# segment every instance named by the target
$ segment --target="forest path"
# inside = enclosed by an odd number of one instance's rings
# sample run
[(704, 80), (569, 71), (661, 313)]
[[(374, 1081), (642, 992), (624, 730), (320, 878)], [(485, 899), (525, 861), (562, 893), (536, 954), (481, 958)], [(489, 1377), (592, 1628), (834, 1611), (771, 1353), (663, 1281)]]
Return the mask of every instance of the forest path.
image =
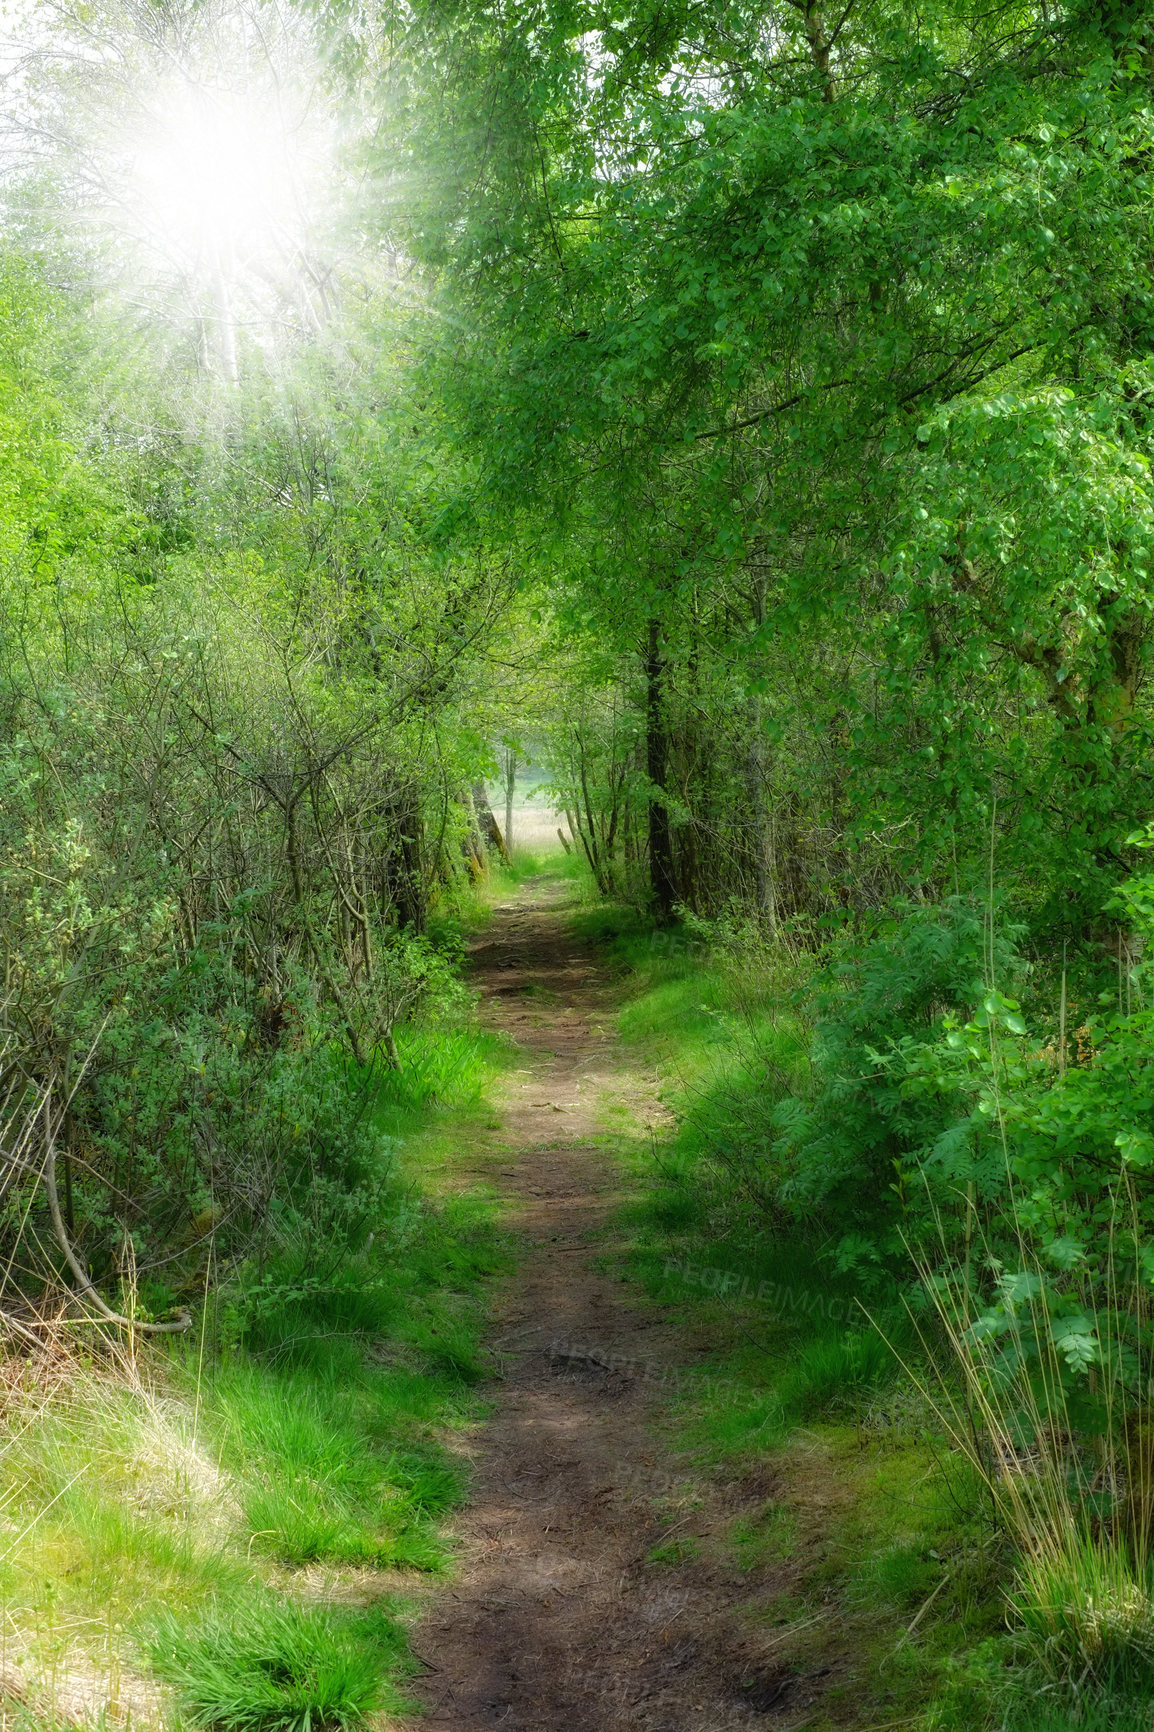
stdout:
[(660, 1439), (663, 1383), (701, 1353), (619, 1279), (596, 1266), (614, 1246), (604, 1235), (621, 1197), (606, 1143), (606, 1116), (626, 1110), (634, 1124), (663, 1118), (653, 1079), (635, 1070), (607, 1025), (614, 1009), (612, 984), (594, 949), (570, 936), (562, 884), (538, 879), (501, 906), (471, 952), (485, 1022), (514, 1036), (524, 1057), (497, 1104), (502, 1120), (501, 1183), (526, 1254), (499, 1299), (491, 1337), (500, 1369), (492, 1417), (474, 1438), (473, 1496), (458, 1525), (460, 1552), (452, 1584), (437, 1593), (415, 1640), (428, 1669), (419, 1686), (426, 1728), (502, 1727), (512, 1732), (729, 1732), (736, 1728), (796, 1726), (808, 1718), (798, 1678), (774, 1665), (775, 1631), (751, 1615), (758, 1576), (736, 1569), (729, 1548), (710, 1543), (743, 1509), (763, 1508), (767, 1486), (700, 1482)]

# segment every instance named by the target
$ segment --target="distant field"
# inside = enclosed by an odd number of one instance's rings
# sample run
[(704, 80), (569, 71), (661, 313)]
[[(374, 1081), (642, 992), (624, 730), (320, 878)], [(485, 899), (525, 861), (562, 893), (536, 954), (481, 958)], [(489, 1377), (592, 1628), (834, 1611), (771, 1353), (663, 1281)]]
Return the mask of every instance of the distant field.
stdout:
[[(569, 832), (565, 817), (551, 806), (542, 788), (540, 774), (531, 772), (519, 772), (516, 780), (513, 813), (513, 847), (539, 852), (561, 849), (557, 833), (559, 828), (569, 837)], [(503, 780), (487, 784), (492, 808), (503, 830), (505, 825), (505, 786)]]

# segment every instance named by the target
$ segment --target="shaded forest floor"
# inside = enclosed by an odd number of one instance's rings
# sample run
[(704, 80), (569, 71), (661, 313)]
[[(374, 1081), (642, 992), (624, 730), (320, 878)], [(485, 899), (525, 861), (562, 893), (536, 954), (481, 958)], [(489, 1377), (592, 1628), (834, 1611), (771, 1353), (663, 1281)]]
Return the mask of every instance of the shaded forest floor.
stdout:
[[(524, 1256), (498, 1295), (491, 1338), (497, 1371), (490, 1419), (471, 1434), (472, 1496), (457, 1525), (460, 1557), (450, 1585), (436, 1589), (416, 1634), (424, 1723), (442, 1730), (502, 1725), (514, 1732), (734, 1731), (751, 1726), (914, 1725), (925, 1704), (928, 1654), (919, 1651), (946, 1576), (935, 1541), (954, 1549), (950, 1571), (970, 1548), (947, 1536), (952, 1518), (929, 1488), (935, 1466), (916, 1430), (878, 1414), (779, 1435), (768, 1417), (760, 1440), (755, 1409), (775, 1356), (750, 1353), (740, 1305), (660, 1302), (638, 1277), (629, 1208), (646, 1139), (657, 1149), (671, 1126), (658, 1072), (612, 1032), (623, 989), (603, 951), (575, 937), (562, 883), (541, 877), (498, 906), (471, 954), (485, 1025), (513, 1037), (521, 1055), (493, 1100), (500, 1130), (462, 1161), (458, 1183), (497, 1182)], [(726, 1412), (742, 1415), (735, 1447), (690, 1448), (696, 1421), (697, 1441)]]

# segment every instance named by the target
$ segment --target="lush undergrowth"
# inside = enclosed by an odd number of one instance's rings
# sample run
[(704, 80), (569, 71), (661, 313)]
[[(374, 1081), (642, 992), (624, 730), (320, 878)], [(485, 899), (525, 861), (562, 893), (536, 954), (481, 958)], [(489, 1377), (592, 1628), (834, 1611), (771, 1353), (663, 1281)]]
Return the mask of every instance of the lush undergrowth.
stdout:
[[(445, 1440), (477, 1419), (485, 1284), (509, 1257), (484, 1180), (462, 1189), (448, 1158), (464, 1133), (476, 1150), (490, 1121), (485, 1088), (508, 1054), (462, 1010), (397, 1028), (400, 1069), (375, 1072), (368, 1095), (375, 1170), (359, 1173), (359, 1212), (323, 1255), (305, 1198), (282, 1209), (259, 1247), (231, 1270), (207, 1271), (195, 1331), (154, 1347), (59, 1326), (41, 1354), (6, 1361), (0, 1463), (0, 1587), (6, 1608), (0, 1655), (3, 1724), (164, 1723), (264, 1732), (358, 1725), (370, 1711), (401, 1709), (412, 1662), (404, 1632), (420, 1577), (448, 1565), (444, 1518), (466, 1490), (460, 1458)], [(349, 1110), (366, 1099), (364, 1077), (348, 1076)]]
[(577, 916), (583, 930), (603, 938), (620, 971), (619, 1031), (658, 1071), (673, 1124), (661, 1141), (616, 1125), (620, 1148), (638, 1180), (636, 1199), (627, 1211), (630, 1272), (707, 1350), (682, 1381), (675, 1401), (677, 1436), (699, 1464), (767, 1487), (763, 1504), (730, 1525), (726, 1551), (759, 1576), (749, 1615), (770, 1624), (784, 1670), (823, 1678), (820, 1716), (806, 1725), (898, 1725), (938, 1732), (1041, 1732), (1150, 1724), (1132, 1674), (1088, 1676), (1076, 1691), (1014, 1613), (1015, 1557), (1010, 1534), (994, 1518), (987, 1488), (942, 1416), (953, 1396), (951, 1354), (917, 1304), (917, 1283), (876, 1266), (863, 1274), (838, 1256), (837, 1240), (784, 1213), (757, 1179), (785, 1101), (812, 1092), (805, 960), (772, 955), (729, 934), (709, 946), (691, 932), (651, 933), (627, 911), (608, 909)]

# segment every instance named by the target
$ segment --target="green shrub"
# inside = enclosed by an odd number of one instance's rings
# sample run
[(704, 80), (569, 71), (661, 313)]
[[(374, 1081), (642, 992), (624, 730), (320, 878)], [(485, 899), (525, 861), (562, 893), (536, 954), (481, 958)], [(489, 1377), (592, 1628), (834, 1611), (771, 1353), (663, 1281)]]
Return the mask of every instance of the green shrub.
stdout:
[[(830, 1254), (836, 1265), (868, 1283), (884, 1269), (907, 1266), (904, 1172), (912, 1157), (934, 1145), (953, 1118), (949, 1105), (910, 1094), (886, 1058), (898, 1042), (930, 1036), (948, 1012), (982, 1002), (991, 943), (984, 915), (962, 898), (935, 907), (903, 906), (865, 944), (829, 967), (819, 984), (812, 1054), (813, 1082), (809, 1098), (781, 1097), (770, 1118), (776, 1134), (771, 1159), (777, 1200), (785, 1210), (812, 1223), (831, 1238)], [(994, 966), (1004, 983), (1018, 966), (1011, 939), (1003, 934), (995, 939)], [(992, 1157), (978, 1176), (989, 1195), (997, 1188), (1002, 1175)]]
[[(689, 1085), (682, 1090), (683, 1118), (650, 1207), (671, 1232), (707, 1214), (733, 1231), (737, 1216), (783, 1237), (802, 1235), (827, 1272), (852, 1277), (856, 1290), (877, 1292), (908, 1275), (909, 1208), (926, 1209), (926, 1198), (910, 1196), (907, 1171), (968, 1113), (967, 1106), (910, 1092), (903, 1069), (890, 1061), (896, 1048), (934, 1038), (949, 1014), (981, 1004), (990, 957), (987, 917), (965, 899), (956, 898), (940, 906), (900, 905), (864, 941), (845, 939), (811, 981), (798, 984), (798, 971), (748, 948), (705, 959), (687, 943), (650, 954), (638, 939), (620, 941), (647, 989), (619, 1018), (623, 1034), (636, 1041), (672, 1040)], [(1003, 981), (1023, 972), (1010, 934), (994, 939), (994, 965)], [(1004, 1175), (988, 1150), (980, 1179), (984, 1195), (996, 1194)]]

